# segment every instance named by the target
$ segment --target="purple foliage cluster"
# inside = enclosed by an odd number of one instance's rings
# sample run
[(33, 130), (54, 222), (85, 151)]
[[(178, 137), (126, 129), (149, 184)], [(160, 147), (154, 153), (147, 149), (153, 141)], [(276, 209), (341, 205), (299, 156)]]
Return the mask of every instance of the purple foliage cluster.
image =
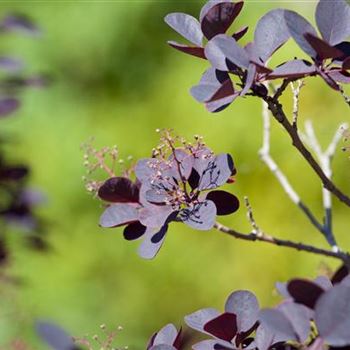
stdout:
[[(172, 41), (168, 43), (173, 47), (188, 54), (208, 60), (211, 66), (203, 75), (199, 83), (191, 89), (191, 93), (196, 100), (205, 104), (208, 110), (212, 112), (218, 112), (230, 105), (238, 96), (244, 96), (248, 94), (261, 97), (268, 94), (265, 82), (279, 78), (294, 80), (308, 76), (321, 76), (328, 85), (334, 89), (339, 90), (339, 83), (350, 83), (350, 42), (346, 41), (350, 34), (350, 5), (344, 0), (320, 0), (316, 8), (315, 18), (321, 37), (317, 33), (313, 26), (303, 17), (294, 11), (282, 9), (275, 9), (265, 14), (258, 22), (255, 29), (253, 41), (243, 46), (237, 43), (247, 33), (248, 27), (243, 28), (231, 34), (227, 32), (243, 8), (243, 1), (233, 2), (226, 0), (210, 0), (201, 10), (199, 21), (190, 15), (183, 13), (171, 13), (165, 17), (166, 23), (191, 43), (191, 45), (183, 45)], [(287, 42), (289, 38), (293, 38), (300, 48), (310, 57), (310, 61), (294, 58), (275, 67), (269, 67), (268, 62), (272, 55)]]
[(114, 227), (125, 226), (124, 237), (127, 241), (144, 238), (139, 248), (139, 255), (147, 259), (153, 258), (159, 250), (165, 238), (170, 222), (180, 222), (198, 230), (209, 230), (214, 226), (217, 215), (227, 215), (235, 212), (239, 207), (239, 200), (231, 193), (216, 189), (228, 182), (232, 182), (232, 177), (236, 172), (232, 158), (229, 154), (222, 154), (216, 155), (201, 142), (197, 141), (194, 145), (185, 143), (178, 147), (175, 144), (176, 140), (167, 132), (164, 133), (161, 146), (154, 152), (152, 157), (139, 160), (134, 168), (135, 180), (125, 177), (111, 177), (101, 185), (98, 191), (98, 196), (103, 200), (110, 203), (100, 218), (100, 226), (105, 227)]
[[(213, 350), (244, 349), (260, 350), (277, 349), (305, 349), (320, 350), (327, 346), (331, 349), (350, 346), (350, 276), (347, 269), (343, 267), (335, 275), (331, 280), (323, 275), (312, 281), (301, 279), (294, 279), (286, 283), (278, 283), (277, 288), (285, 299), (276, 307), (260, 309), (258, 301), (254, 294), (248, 291), (237, 291), (232, 293), (226, 301), (223, 312), (210, 308), (202, 309), (185, 317), (185, 323), (192, 329), (210, 337), (191, 346), (193, 350)], [(156, 346), (149, 349), (166, 350), (184, 349), (181, 344), (180, 334), (173, 325), (168, 325), (151, 338), (150, 344)], [(156, 335), (160, 339), (155, 343)]]
[[(41, 228), (38, 220), (33, 213), (33, 206), (42, 200), (42, 195), (35, 191), (29, 190), (26, 185), (27, 180), (30, 172), (28, 166), (21, 164), (11, 164), (7, 161), (8, 156), (1, 147), (0, 152), (0, 220), (7, 224), (14, 224), (33, 233), (28, 235), (29, 243), (36, 248), (43, 248), (44, 244), (42, 237), (38, 235)], [(30, 86), (40, 86), (45, 82), (40, 76), (24, 77), (21, 72), (24, 65), (20, 59), (8, 56), (0, 56), (0, 69), (5, 73), (0, 82), (0, 118), (6, 117), (15, 112), (20, 105), (19, 98), (19, 94), (22, 88)], [(8, 15), (0, 21), (0, 34), (6, 34), (12, 32), (21, 32), (32, 35), (39, 33), (38, 28), (28, 19), (19, 15)], [(8, 254), (4, 240), (4, 234), (0, 241), (0, 261), (4, 262)], [(4, 141), (0, 138), (0, 146), (3, 146)]]

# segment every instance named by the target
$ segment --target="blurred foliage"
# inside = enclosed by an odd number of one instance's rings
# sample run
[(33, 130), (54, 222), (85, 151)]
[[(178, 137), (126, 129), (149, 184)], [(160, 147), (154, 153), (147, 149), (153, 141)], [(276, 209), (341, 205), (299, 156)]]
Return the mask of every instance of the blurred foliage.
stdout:
[[(241, 198), (248, 194), (260, 227), (278, 236), (326, 247), (324, 240), (290, 202), (270, 172), (256, 156), (261, 143), (261, 102), (247, 98), (239, 100), (223, 113), (211, 115), (188, 94), (189, 88), (198, 81), (207, 64), (166, 47), (165, 40), (177, 37), (162, 21), (167, 12), (182, 11), (197, 14), (203, 2), (149, 1), (118, 1), (111, 2), (0, 2), (1, 13), (20, 12), (32, 17), (43, 29), (43, 36), (29, 40), (11, 35), (0, 43), (0, 52), (11, 52), (26, 59), (31, 72), (42, 72), (50, 75), (53, 84), (45, 90), (27, 91), (23, 97), (23, 106), (15, 117), (2, 122), (3, 131), (17, 144), (12, 153), (14, 160), (23, 159), (33, 168), (32, 186), (40, 188), (48, 196), (48, 203), (39, 211), (47, 223), (51, 252), (40, 255), (34, 254), (18, 243), (19, 232), (13, 232), (11, 244), (14, 252), (14, 263), (4, 272), (0, 318), (0, 346), (7, 344), (12, 338), (19, 337), (30, 342), (35, 349), (41, 349), (33, 330), (33, 320), (42, 317), (56, 321), (77, 336), (94, 335), (102, 322), (111, 328), (121, 324), (125, 330), (117, 337), (118, 346), (128, 345), (130, 349), (144, 349), (148, 336), (168, 322), (181, 323), (184, 315), (206, 306), (222, 307), (226, 296), (234, 289), (249, 289), (255, 292), (266, 307), (280, 300), (273, 291), (274, 282), (296, 276), (314, 277), (325, 263), (334, 268), (335, 262), (314, 256), (260, 244), (237, 241), (216, 231), (196, 232), (178, 224), (172, 225), (165, 246), (154, 261), (143, 261), (135, 254), (136, 245), (123, 240), (120, 229), (104, 230), (97, 226), (102, 205), (86, 193), (82, 179), (84, 171), (80, 144), (94, 135), (97, 146), (118, 145), (122, 156), (145, 157), (158, 142), (155, 128), (174, 128), (177, 133), (189, 138), (195, 134), (203, 135), (209, 146), (217, 152), (231, 152), (238, 168), (237, 182), (229, 188)], [(320, 139), (327, 144), (338, 124), (347, 119), (348, 108), (337, 93), (332, 91), (319, 79), (310, 78), (301, 94), (301, 123), (307, 118), (313, 119)], [(321, 187), (313, 173), (292, 148), (289, 140), (278, 125), (273, 126), (272, 153), (300, 194), (318, 215), (322, 215)], [(259, 17), (269, 9), (282, 6), (298, 10), (310, 18), (314, 3), (296, 2), (292, 3), (247, 1), (238, 25), (248, 23), (252, 28)], [(341, 246), (349, 247), (347, 209), (336, 201), (334, 222)], [(335, 181), (349, 192), (349, 158), (339, 150), (335, 159)], [(241, 230), (249, 230), (243, 206), (239, 213), (224, 219), (224, 223)], [(281, 52), (278, 59), (301, 54), (291, 42)], [(291, 110), (291, 95), (288, 91), (285, 98), (286, 109)]]

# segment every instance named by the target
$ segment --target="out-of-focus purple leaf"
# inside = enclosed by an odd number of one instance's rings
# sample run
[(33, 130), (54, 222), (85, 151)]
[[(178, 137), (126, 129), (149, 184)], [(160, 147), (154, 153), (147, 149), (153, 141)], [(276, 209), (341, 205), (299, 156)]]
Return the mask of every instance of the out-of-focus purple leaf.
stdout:
[(344, 0), (320, 0), (318, 3), (315, 16), (317, 25), (323, 37), (326, 41), (332, 45), (338, 44), (345, 39), (350, 35), (350, 5)]
[(312, 47), (317, 53), (318, 58), (322, 60), (330, 58), (337, 58), (342, 56), (343, 52), (335, 47), (334, 47), (330, 45), (325, 41), (310, 33), (305, 33), (305, 38)]
[(224, 1), (218, 3), (217, 1), (213, 1), (204, 6), (200, 14), (201, 28), (203, 33), (208, 40), (219, 34), (224, 34), (228, 29), (231, 25), (234, 20), (238, 15), (240, 13), (243, 6), (243, 1), (238, 2)]
[[(153, 259), (156, 255), (161, 247), (164, 241), (168, 227), (168, 225), (165, 225), (159, 229), (149, 228), (146, 231), (143, 242), (140, 245), (138, 249), (138, 253), (142, 258), (147, 259)], [(153, 238), (157, 236), (156, 242), (152, 242), (156, 239)], [(158, 237), (161, 237), (160, 240)]]
[(348, 276), (344, 278), (341, 282), (341, 284), (346, 286), (350, 287), (350, 275), (348, 275)]
[(237, 332), (236, 314), (226, 312), (209, 321), (209, 322), (204, 325), (204, 330), (208, 333), (222, 340), (231, 341), (235, 336)]
[(22, 15), (16, 15), (18, 14), (14, 15), (9, 15), (4, 18), (0, 23), (0, 29), (7, 31), (17, 30), (20, 31), (33, 35), (37, 35), (41, 33), (40, 29), (28, 18)]
[(177, 338), (178, 334), (178, 332), (176, 328), (173, 324), (167, 324), (169, 325), (164, 326), (156, 335), (153, 342), (153, 345), (164, 344), (173, 345), (175, 342)]
[(317, 302), (315, 308), (315, 320), (320, 336), (330, 345), (338, 347), (346, 346), (350, 344), (350, 287), (340, 284), (338, 284), (321, 296)]
[(325, 348), (324, 340), (322, 338), (318, 337), (314, 340), (314, 341), (308, 348), (308, 350), (324, 350)]
[(242, 91), (240, 92), (240, 96), (243, 96), (249, 91), (253, 84), (255, 80), (256, 72), (256, 65), (251, 63), (250, 63), (248, 67), (247, 74), (244, 87)]
[(0, 69), (1, 69), (12, 72), (15, 71), (17, 71), (23, 68), (23, 63), (20, 59), (11, 57), (7, 57), (4, 56), (0, 57)]
[(284, 17), (286, 21), (286, 24), (289, 30), (290, 35), (291, 35), (302, 50), (312, 57), (316, 57), (316, 52), (307, 41), (304, 36), (306, 33), (310, 33), (317, 37), (317, 33), (313, 26), (303, 17), (297, 13), (293, 11), (288, 10), (284, 10)]
[(29, 174), (29, 169), (27, 168), (29, 167), (17, 165), (19, 166), (10, 166), (8, 167), (4, 166), (0, 167), (0, 180), (12, 180), (17, 181), (24, 178)]
[(287, 289), (288, 291), (296, 303), (302, 304), (312, 309), (314, 308), (316, 302), (320, 296), (324, 293), (324, 289), (314, 282), (302, 279), (294, 279), (288, 282)]
[(284, 16), (284, 10), (280, 9), (276, 9), (271, 11), (270, 11), (261, 18), (258, 23), (254, 35), (254, 40), (256, 53), (259, 58), (264, 62), (266, 62), (276, 50), (280, 47), (289, 39), (290, 35)]
[(236, 314), (237, 320), (237, 330), (239, 333), (247, 331), (254, 326), (257, 321), (259, 310), (259, 304), (257, 299), (254, 294), (248, 291), (237, 291), (232, 293), (228, 298), (225, 305), (225, 311)]
[(4, 117), (7, 116), (12, 113), (19, 108), (20, 104), (20, 102), (15, 98), (0, 98), (0, 117)]
[(239, 201), (237, 197), (230, 193), (225, 191), (219, 190), (216, 190), (209, 192), (206, 197), (207, 200), (213, 201), (216, 207), (217, 211), (217, 215), (228, 215), (233, 213), (237, 211), (239, 207)]
[(98, 196), (102, 199), (109, 202), (120, 203), (137, 203), (139, 200), (139, 189), (137, 185), (133, 183), (130, 179), (123, 177), (114, 177), (105, 181), (98, 191)]
[(298, 337), (298, 341), (302, 343), (306, 341), (309, 336), (310, 332), (310, 320), (312, 316), (312, 312), (308, 308), (303, 305), (292, 302), (284, 302), (278, 306), (278, 310), (282, 311), (285, 317), (289, 320), (292, 325), (294, 330)]
[(298, 340), (293, 327), (291, 323), (282, 312), (276, 309), (262, 309), (259, 314), (259, 321), (263, 326), (271, 331), (275, 336), (285, 340)]
[(44, 322), (39, 321), (36, 325), (36, 329), (38, 334), (52, 349), (57, 350), (73, 350), (77, 349), (73, 341), (72, 337), (67, 334), (65, 330), (58, 326), (52, 323)]
[(190, 208), (185, 208), (180, 211), (179, 216), (184, 223), (193, 228), (199, 230), (210, 230), (214, 226), (216, 217), (216, 206), (212, 201), (206, 200), (194, 205)]
[(112, 204), (107, 207), (103, 213), (100, 218), (100, 226), (105, 227), (116, 227), (127, 224), (131, 223), (138, 220), (138, 212), (135, 205), (129, 204), (119, 203), (115, 203), (117, 204)]
[(145, 233), (147, 228), (139, 222), (135, 222), (130, 224), (124, 229), (123, 234), (125, 239), (128, 240), (135, 240), (139, 238)]
[(150, 348), (150, 350), (177, 350), (176, 348), (170, 345), (164, 344), (157, 344), (159, 345), (155, 345)]
[(183, 13), (172, 13), (165, 16), (165, 21), (168, 25), (185, 38), (189, 41), (197, 46), (201, 47), (203, 40), (203, 34), (201, 30), (200, 24), (197, 19), (187, 14)]
[(198, 331), (203, 332), (204, 330), (204, 325), (210, 321), (210, 320), (214, 319), (220, 315), (219, 311), (213, 308), (206, 308), (197, 311), (189, 315), (185, 316), (184, 320), (187, 325), (191, 328)]
[(232, 36), (236, 41), (238, 41), (247, 33), (249, 28), (248, 26), (244, 26), (244, 27), (235, 32)]
[(220, 34), (211, 39), (208, 43), (205, 49), (205, 54), (207, 58), (215, 68), (224, 71), (228, 71), (229, 69), (227, 65), (226, 60), (228, 60), (239, 67), (244, 68), (248, 68), (249, 64), (249, 58), (247, 54), (243, 48), (238, 45), (235, 39), (224, 34)]
[(207, 59), (206, 58), (203, 47), (196, 47), (180, 44), (174, 41), (168, 41), (168, 44), (172, 47), (180, 51), (190, 55), (198, 57), (203, 59)]
[(289, 61), (275, 68), (272, 73), (271, 72), (268, 76), (269, 79), (282, 78), (284, 77), (289, 78), (297, 78), (315, 74), (316, 72), (316, 67), (312, 64), (306, 61), (302, 60), (294, 59), (296, 60)]

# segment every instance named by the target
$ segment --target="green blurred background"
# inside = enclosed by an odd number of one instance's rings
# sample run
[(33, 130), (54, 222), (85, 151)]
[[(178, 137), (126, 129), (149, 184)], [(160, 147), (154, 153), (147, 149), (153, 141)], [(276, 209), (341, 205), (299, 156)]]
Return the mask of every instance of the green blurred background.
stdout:
[[(215, 231), (205, 232), (194, 231), (178, 224), (172, 225), (164, 246), (154, 261), (143, 261), (136, 253), (137, 243), (123, 241), (121, 229), (106, 230), (97, 227), (102, 205), (85, 191), (82, 179), (84, 171), (80, 144), (94, 135), (97, 146), (118, 145), (122, 156), (146, 157), (159, 140), (155, 128), (173, 128), (179, 134), (190, 138), (195, 134), (203, 135), (208, 145), (218, 152), (231, 152), (238, 168), (237, 182), (230, 188), (242, 201), (244, 194), (249, 196), (258, 223), (265, 230), (278, 236), (326, 247), (323, 239), (289, 200), (272, 175), (260, 161), (257, 152), (261, 144), (261, 104), (259, 100), (239, 99), (229, 109), (219, 114), (210, 114), (189, 95), (188, 91), (199, 79), (208, 64), (167, 47), (166, 39), (180, 39), (163, 23), (163, 17), (170, 12), (185, 11), (197, 16), (203, 3), (198, 1), (117, 1), (0, 2), (1, 14), (15, 11), (28, 15), (44, 30), (40, 39), (12, 34), (1, 38), (0, 51), (20, 56), (27, 61), (26, 73), (46, 72), (52, 76), (53, 82), (49, 88), (41, 90), (32, 89), (23, 95), (23, 106), (14, 116), (1, 122), (2, 131), (11, 136), (15, 145), (11, 149), (13, 161), (27, 161), (32, 168), (31, 186), (42, 189), (49, 201), (37, 211), (47, 222), (48, 239), (52, 248), (50, 252), (42, 254), (28, 250), (21, 242), (21, 233), (14, 230), (11, 241), (13, 259), (5, 274), (20, 278), (23, 284), (1, 283), (0, 346), (5, 346), (12, 338), (19, 337), (29, 342), (34, 349), (44, 349), (33, 332), (33, 321), (39, 317), (53, 320), (77, 336), (98, 334), (100, 324), (104, 323), (111, 328), (121, 324), (124, 329), (117, 338), (116, 346), (128, 345), (130, 349), (143, 349), (150, 334), (169, 322), (181, 325), (183, 316), (200, 308), (210, 306), (221, 308), (228, 294), (235, 289), (249, 289), (256, 293), (263, 306), (269, 306), (280, 300), (273, 291), (274, 283), (296, 276), (315, 277), (323, 263), (336, 268), (336, 262), (315, 256), (257, 243), (239, 241)], [(348, 120), (348, 110), (340, 95), (330, 90), (320, 79), (311, 78), (302, 92), (300, 122), (312, 118), (321, 141), (326, 145), (340, 122)], [(287, 137), (278, 125), (273, 125), (272, 153), (306, 203), (321, 217), (322, 213), (320, 183), (292, 147)], [(246, 1), (242, 14), (232, 27), (236, 29), (247, 23), (252, 29), (259, 17), (270, 9), (282, 6), (294, 9), (311, 19), (315, 2)], [(335, 201), (335, 228), (341, 247), (349, 249), (348, 218), (346, 208)], [(339, 150), (335, 159), (335, 180), (342, 188), (349, 190), (349, 156)], [(244, 206), (238, 213), (221, 221), (240, 230), (249, 230)], [(272, 61), (277, 63), (284, 59), (302, 54), (293, 43), (288, 43)], [(287, 110), (291, 110), (291, 96), (289, 91), (284, 99)], [(246, 38), (252, 38), (253, 28)]]

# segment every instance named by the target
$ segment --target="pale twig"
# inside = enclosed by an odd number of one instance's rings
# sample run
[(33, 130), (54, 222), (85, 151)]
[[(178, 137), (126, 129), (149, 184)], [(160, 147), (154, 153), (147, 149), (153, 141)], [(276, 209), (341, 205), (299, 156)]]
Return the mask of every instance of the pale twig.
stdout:
[(297, 124), (299, 112), (299, 104), (300, 98), (299, 100), (300, 95), (300, 91), (303, 86), (304, 86), (304, 82), (303, 80), (299, 80), (296, 84), (297, 84), (296, 87), (292, 81), (291, 85), (293, 96), (293, 115), (292, 124), (295, 129), (297, 129)]
[(303, 157), (311, 167), (322, 182), (323, 186), (327, 189), (336, 197), (342, 202), (349, 206), (350, 206), (350, 197), (344, 193), (329, 179), (320, 166), (316, 160), (305, 146), (299, 135), (297, 131), (290, 122), (287, 117), (283, 109), (282, 105), (278, 101), (278, 97), (276, 100), (277, 93), (273, 96), (262, 96), (273, 116), (283, 127), (287, 132), (291, 140), (293, 145)]
[(339, 90), (344, 100), (348, 105), (350, 108), (350, 98), (345, 92), (342, 86), (339, 85)]
[(251, 225), (253, 230), (252, 231), (251, 233), (258, 235), (259, 235), (261, 231), (255, 220), (253, 213), (253, 211), (248, 198), (246, 195), (244, 198), (245, 205), (247, 209), (247, 216), (248, 220)]
[[(319, 143), (317, 138), (311, 121), (306, 121), (305, 126), (305, 134), (301, 134), (302, 138), (314, 152), (323, 171), (330, 180), (332, 177), (332, 171), (331, 162), (333, 158), (337, 148), (338, 143), (341, 139), (344, 132), (349, 126), (345, 123), (340, 125), (334, 135), (332, 140), (325, 151), (323, 151)], [(333, 250), (337, 251), (338, 249), (334, 236), (333, 232), (332, 223), (332, 200), (330, 191), (323, 187), (322, 192), (324, 212), (324, 221), (323, 228), (324, 234), (327, 240), (332, 246)]]
[(272, 157), (270, 153), (270, 119), (269, 112), (267, 106), (265, 102), (263, 102), (263, 109), (262, 113), (263, 123), (263, 141), (261, 149), (259, 150), (259, 154), (261, 159), (267, 166), (274, 175), (287, 195), (294, 204), (298, 206), (310, 221), (319, 231), (323, 233), (323, 228), (321, 224), (316, 218), (308, 207), (303, 202), (300, 197), (291, 184)]

